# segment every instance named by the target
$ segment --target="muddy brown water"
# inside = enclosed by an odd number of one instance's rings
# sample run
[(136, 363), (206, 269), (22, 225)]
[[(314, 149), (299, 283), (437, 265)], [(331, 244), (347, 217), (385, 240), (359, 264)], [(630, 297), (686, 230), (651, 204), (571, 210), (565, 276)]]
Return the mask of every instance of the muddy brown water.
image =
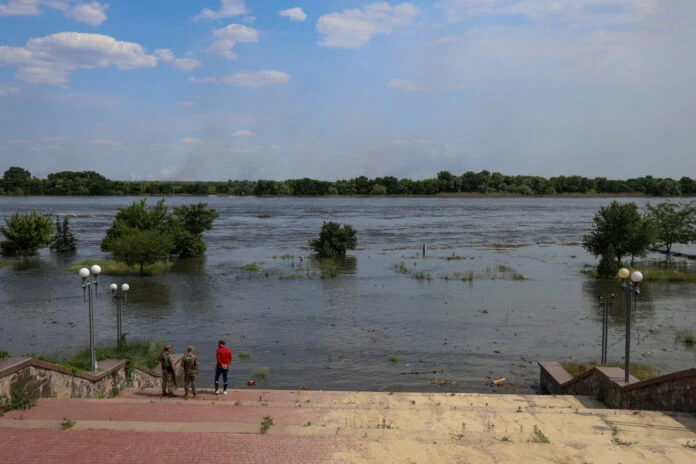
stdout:
[[(601, 317), (597, 297), (620, 291), (615, 283), (589, 279), (581, 273), (583, 266), (596, 262), (577, 244), (591, 225), (591, 217), (609, 198), (308, 198), (170, 197), (169, 206), (204, 201), (222, 214), (207, 238), (209, 249), (204, 258), (176, 262), (170, 274), (154, 277), (103, 278), (96, 306), (97, 342), (103, 344), (115, 343), (116, 308), (106, 290), (111, 281), (127, 281), (132, 286), (123, 310), (123, 325), (130, 338), (162, 338), (173, 343), (179, 353), (190, 343), (196, 347), (203, 366), (199, 385), (212, 385), (215, 342), (223, 337), (235, 355), (230, 374), (234, 388), (244, 386), (256, 366), (269, 367), (266, 387), (347, 390), (382, 390), (461, 391), (486, 390), (491, 378), (505, 377), (515, 385), (532, 385), (538, 378), (538, 360), (598, 359), (600, 354)], [(0, 216), (35, 209), (50, 214), (73, 216), (72, 224), (79, 241), (79, 255), (65, 261), (42, 251), (38, 263), (0, 268), (0, 348), (13, 354), (71, 352), (88, 345), (88, 312), (77, 275), (63, 269), (73, 261), (103, 258), (98, 245), (118, 208), (132, 203), (133, 197), (1, 197)], [(679, 330), (696, 328), (696, 284), (645, 283), (633, 320), (633, 359), (649, 362), (668, 371), (694, 366), (694, 352), (674, 340)], [(334, 270), (320, 269), (305, 246), (316, 235), (324, 219), (350, 223), (359, 231), (359, 248)], [(618, 306), (611, 316), (609, 360), (622, 362), (624, 347), (624, 310)], [(244, 271), (241, 266), (256, 262), (261, 271)], [(677, 260), (677, 264), (691, 270), (693, 261)], [(250, 360), (240, 360), (238, 352), (250, 351)], [(527, 280), (514, 280), (515, 273), (523, 274)]]

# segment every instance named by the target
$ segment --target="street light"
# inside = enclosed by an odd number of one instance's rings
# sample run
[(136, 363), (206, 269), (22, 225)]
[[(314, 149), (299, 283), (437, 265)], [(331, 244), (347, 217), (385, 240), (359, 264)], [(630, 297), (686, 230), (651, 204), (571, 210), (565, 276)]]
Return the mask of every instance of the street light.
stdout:
[(601, 358), (600, 365), (606, 366), (607, 362), (608, 340), (608, 329), (609, 311), (614, 308), (615, 296), (612, 292), (610, 301), (600, 296), (599, 301), (603, 309), (602, 322), (602, 341)]
[[(94, 329), (94, 296), (96, 296), (99, 281), (98, 277), (101, 272), (101, 266), (94, 264), (90, 269), (86, 268), (81, 268), (78, 274), (83, 280), (82, 286), (83, 292), (87, 291), (88, 296), (89, 316), (90, 340), (90, 345), (91, 367), (92, 372), (96, 372), (97, 366)], [(93, 295), (92, 288), (94, 285), (94, 293)]]
[(117, 346), (121, 348), (122, 340), (122, 304), (126, 299), (126, 295), (129, 289), (129, 285), (127, 283), (123, 283), (120, 288), (116, 283), (113, 283), (109, 286), (112, 292), (112, 296), (117, 305)]
[[(630, 375), (630, 342), (631, 334), (630, 330), (632, 306), (637, 304), (637, 296), (640, 292), (640, 283), (643, 279), (643, 274), (639, 271), (635, 271), (632, 273), (626, 268), (619, 269), (618, 276), (622, 279), (621, 287), (625, 294), (626, 302), (626, 341), (625, 364), (625, 382), (628, 383)], [(630, 281), (627, 280), (630, 274)], [(636, 296), (634, 299), (634, 293)]]

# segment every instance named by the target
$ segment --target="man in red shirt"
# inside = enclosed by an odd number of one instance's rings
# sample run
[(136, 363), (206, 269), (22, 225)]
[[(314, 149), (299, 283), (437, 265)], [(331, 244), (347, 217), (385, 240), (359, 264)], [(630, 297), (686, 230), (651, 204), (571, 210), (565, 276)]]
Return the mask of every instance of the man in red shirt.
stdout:
[(223, 394), (227, 396), (228, 380), (228, 371), (229, 365), (232, 361), (232, 353), (225, 345), (225, 341), (221, 339), (218, 343), (218, 348), (216, 354), (217, 360), (215, 378), (215, 394), (220, 395), (219, 384), (219, 380), (221, 373), (223, 378)]

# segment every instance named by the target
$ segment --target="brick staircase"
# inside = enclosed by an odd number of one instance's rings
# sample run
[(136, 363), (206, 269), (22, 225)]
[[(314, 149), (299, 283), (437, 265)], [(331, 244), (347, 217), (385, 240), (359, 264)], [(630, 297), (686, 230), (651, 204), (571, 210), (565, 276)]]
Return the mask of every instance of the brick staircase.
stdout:
[[(203, 462), (268, 463), (344, 463), (569, 462), (696, 462), (696, 450), (683, 446), (691, 441), (696, 447), (696, 420), (693, 415), (609, 410), (602, 404), (587, 397), (561, 396), (399, 393), (285, 391), (251, 389), (230, 391), (229, 395), (219, 397), (206, 390), (195, 399), (160, 398), (157, 390), (127, 390), (114, 399), (43, 399), (31, 410), (11, 411), (0, 418), (0, 463), (188, 463)], [(265, 435), (260, 433), (262, 420), (269, 415), (274, 421)], [(72, 426), (63, 431), (61, 424), (70, 422)], [(543, 443), (543, 435), (551, 442)]]

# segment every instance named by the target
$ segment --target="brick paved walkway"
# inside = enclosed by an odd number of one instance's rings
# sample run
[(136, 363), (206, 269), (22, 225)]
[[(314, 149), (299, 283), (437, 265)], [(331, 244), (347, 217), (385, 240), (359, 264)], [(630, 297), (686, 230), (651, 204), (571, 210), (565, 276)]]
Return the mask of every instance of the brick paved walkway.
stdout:
[[(508, 395), (284, 391), (248, 390), (230, 391), (226, 397), (204, 393), (198, 399), (160, 398), (156, 391), (126, 391), (117, 399), (40, 400), (35, 408), (24, 411), (13, 411), (0, 418), (0, 463), (120, 463), (165, 463), (230, 462), (246, 464), (265, 463), (438, 463), (558, 462), (571, 463), (620, 462), (679, 463), (696, 462), (696, 450), (683, 446), (691, 441), (696, 444), (696, 418), (692, 415), (608, 410), (590, 398)], [(270, 415), (275, 423), (265, 435), (260, 434), (261, 420)], [(536, 442), (535, 427), (549, 437), (550, 443)], [(60, 425), (66, 417), (75, 422), (73, 427), (63, 432)]]

